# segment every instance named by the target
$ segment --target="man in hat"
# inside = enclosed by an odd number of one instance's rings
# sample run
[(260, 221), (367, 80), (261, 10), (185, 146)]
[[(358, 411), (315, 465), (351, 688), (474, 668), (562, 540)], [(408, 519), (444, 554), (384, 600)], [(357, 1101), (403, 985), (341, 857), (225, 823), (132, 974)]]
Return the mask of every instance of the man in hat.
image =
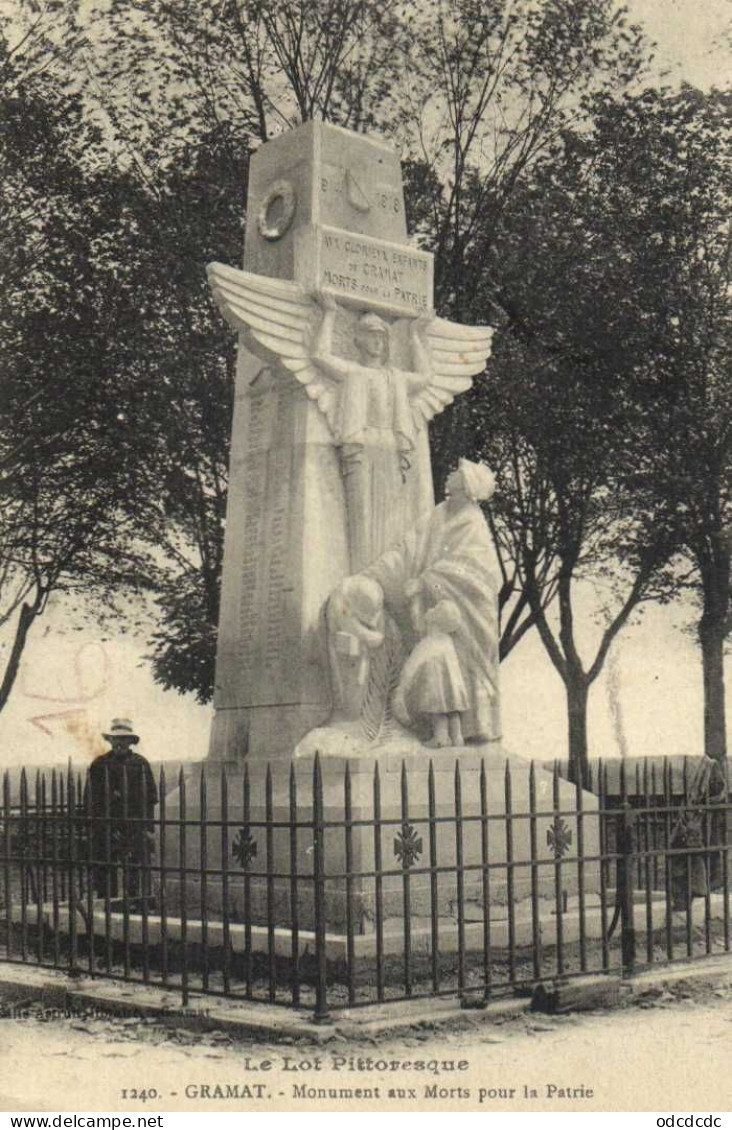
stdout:
[(120, 894), (118, 876), (120, 869), (124, 876), (125, 895), (132, 896), (150, 893), (149, 865), (154, 812), (158, 797), (154, 776), (147, 759), (132, 748), (140, 741), (129, 719), (114, 718), (109, 731), (102, 735), (111, 745), (111, 750), (95, 759), (89, 769), (86, 795), (91, 824), (92, 849), (94, 864), (94, 889), (99, 896), (116, 897)]

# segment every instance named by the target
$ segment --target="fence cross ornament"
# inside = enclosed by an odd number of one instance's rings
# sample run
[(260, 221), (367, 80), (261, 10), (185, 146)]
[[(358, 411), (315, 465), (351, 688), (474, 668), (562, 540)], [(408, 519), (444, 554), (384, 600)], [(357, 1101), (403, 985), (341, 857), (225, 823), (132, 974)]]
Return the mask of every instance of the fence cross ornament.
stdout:
[(236, 861), (241, 867), (246, 869), (257, 854), (257, 844), (249, 831), (245, 828), (241, 828), (238, 832), (232, 844), (232, 855)]
[(411, 824), (405, 823), (402, 827), (401, 831), (394, 839), (394, 853), (405, 868), (410, 868), (419, 858), (423, 850), (423, 839), (419, 837)]
[(561, 859), (568, 850), (572, 842), (572, 832), (562, 817), (557, 816), (547, 831), (547, 844), (552, 850), (556, 859)]

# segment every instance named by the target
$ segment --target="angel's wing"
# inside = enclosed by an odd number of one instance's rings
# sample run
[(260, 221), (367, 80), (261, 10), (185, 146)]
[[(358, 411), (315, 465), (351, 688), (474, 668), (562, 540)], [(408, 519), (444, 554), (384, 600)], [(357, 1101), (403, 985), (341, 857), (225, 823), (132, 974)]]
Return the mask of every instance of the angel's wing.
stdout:
[(264, 352), (270, 359), (273, 353), (304, 387), (308, 396), (317, 402), (333, 429), (336, 423), (337, 389), (312, 362), (309, 341), (309, 333), (317, 307), (300, 286), (290, 281), (265, 277), (214, 262), (207, 269), (208, 278), (216, 302), (225, 318), (233, 327), (246, 333), (257, 353)]
[(432, 375), (427, 381), (411, 398), (411, 404), (415, 427), (419, 429), (452, 402), (455, 396), (468, 390), (471, 386), (473, 377), (482, 371), (490, 354), (493, 328), (485, 326), (465, 326), (436, 317), (429, 325), (426, 336), (431, 360)]

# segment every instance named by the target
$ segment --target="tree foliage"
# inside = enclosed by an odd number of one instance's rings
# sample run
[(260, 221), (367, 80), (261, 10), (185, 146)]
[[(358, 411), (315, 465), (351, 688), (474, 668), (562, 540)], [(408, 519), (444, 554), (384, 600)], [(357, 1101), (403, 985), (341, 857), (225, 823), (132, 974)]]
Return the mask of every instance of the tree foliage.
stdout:
[(131, 532), (119, 500), (129, 492), (131, 469), (119, 455), (116, 443), (119, 426), (114, 388), (108, 367), (111, 315), (109, 296), (98, 288), (90, 257), (104, 208), (95, 163), (100, 155), (98, 132), (85, 119), (80, 98), (68, 93), (44, 61), (33, 33), (13, 48), (0, 38), (0, 186), (6, 207), (0, 241), (0, 276), (4, 297), (0, 319), (0, 382), (4, 391), (0, 440), (0, 621), (9, 643), (0, 682), (0, 708), (5, 704), (13, 685), (28, 632), (54, 592), (93, 592), (108, 598), (122, 578), (135, 585), (138, 561), (134, 551), (122, 549)]
[[(716, 632), (729, 630), (729, 547), (723, 531), (729, 527), (729, 271), (727, 97), (686, 90), (679, 95), (651, 91), (595, 101), (591, 129), (564, 132), (562, 159), (543, 162), (526, 192), (516, 193), (496, 251), (495, 269), (506, 326), (493, 362), (490, 394), (472, 399), (478, 435), (491, 437), (487, 451), (503, 470), (501, 510), (494, 519), (497, 539), (520, 584), (506, 627), (519, 635), (533, 623), (567, 689), (570, 756), (578, 767), (587, 756), (586, 712), (588, 691), (601, 669), (613, 640), (638, 605), (649, 598), (667, 600), (678, 591), (683, 575), (670, 563), (681, 551), (723, 558), (716, 579)], [(603, 623), (592, 658), (586, 658), (578, 641), (576, 584), (589, 577), (604, 584)], [(718, 757), (724, 724), (724, 689), (718, 662), (715, 741), (706, 743), (707, 752)], [(704, 587), (705, 567), (697, 557), (697, 582)], [(557, 595), (556, 617), (547, 609)]]
[(149, 578), (163, 617), (153, 635), (153, 673), (163, 685), (193, 691), (205, 702), (211, 695), (221, 572), (236, 343), (211, 301), (204, 268), (209, 261), (232, 257), (242, 245), (247, 149), (241, 145), (237, 162), (227, 140), (214, 135), (179, 155), (174, 165), (159, 168), (142, 186), (128, 170), (123, 195), (118, 198), (109, 238), (116, 248), (131, 249), (114, 270), (121, 315), (114, 334), (114, 370), (123, 376), (130, 456), (138, 470), (138, 488), (128, 499), (129, 516), (136, 524), (137, 535), (151, 550)]
[(717, 759), (726, 756), (724, 645), (732, 627), (730, 560), (732, 525), (732, 388), (730, 377), (732, 292), (730, 211), (732, 203), (731, 90), (703, 93), (688, 87), (677, 93), (648, 91), (640, 98), (603, 106), (598, 121), (598, 195), (608, 212), (630, 211), (632, 217), (628, 251), (633, 277), (624, 302), (632, 301), (636, 344), (643, 347), (635, 372), (637, 396), (644, 407), (642, 439), (635, 468), (637, 488), (652, 493), (674, 518), (679, 558), (678, 587), (690, 586), (698, 595), (701, 611), (698, 627), (704, 678), (706, 754)]

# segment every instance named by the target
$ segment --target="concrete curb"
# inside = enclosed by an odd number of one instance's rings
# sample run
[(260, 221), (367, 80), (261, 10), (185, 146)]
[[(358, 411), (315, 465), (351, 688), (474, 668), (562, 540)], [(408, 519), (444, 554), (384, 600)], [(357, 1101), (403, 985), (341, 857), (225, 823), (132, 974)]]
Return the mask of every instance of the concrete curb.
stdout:
[[(195, 1031), (224, 1031), (234, 1037), (248, 1036), (267, 1041), (298, 1041), (321, 1044), (340, 1038), (356, 1041), (418, 1029), (503, 1021), (532, 1012), (531, 998), (506, 998), (491, 1002), (484, 1008), (463, 1008), (455, 998), (398, 1002), (334, 1011), (328, 1023), (316, 1024), (309, 1011), (257, 1002), (241, 1002), (192, 994), (187, 1008), (181, 1007), (178, 993), (137, 984), (72, 977), (62, 972), (0, 964), (0, 1000), (12, 1017), (39, 1003), (53, 1015), (77, 1015), (97, 1010), (107, 1015), (156, 1019), (159, 1023)], [(714, 987), (721, 983), (732, 985), (732, 954), (695, 963), (674, 965), (645, 971), (630, 979), (605, 975), (574, 979), (566, 983), (576, 987), (585, 981), (589, 990), (587, 1007), (598, 1007), (592, 989), (602, 982), (615, 990), (605, 1003), (605, 1009), (654, 995), (683, 984)]]
[(710, 987), (717, 985), (721, 982), (732, 985), (732, 953), (695, 962), (675, 964), (645, 971), (623, 981), (623, 986), (630, 997), (643, 997), (650, 989), (672, 987), (687, 982), (693, 985), (703, 985), (708, 983)]

